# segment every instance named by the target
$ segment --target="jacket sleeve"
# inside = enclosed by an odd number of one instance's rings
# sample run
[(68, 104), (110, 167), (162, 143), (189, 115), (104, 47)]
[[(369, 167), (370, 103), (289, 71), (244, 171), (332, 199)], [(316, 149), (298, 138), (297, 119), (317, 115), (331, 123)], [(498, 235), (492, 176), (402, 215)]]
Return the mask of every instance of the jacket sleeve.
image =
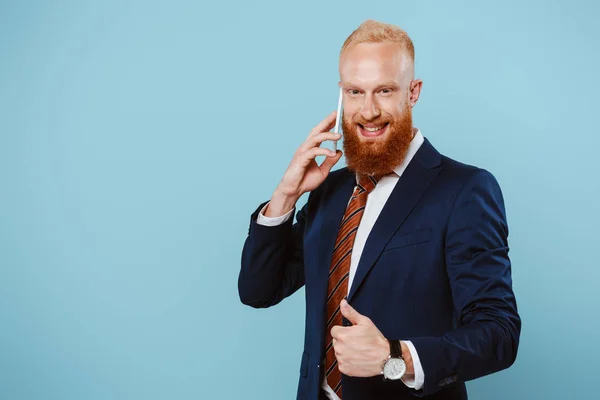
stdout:
[(458, 381), (468, 381), (507, 368), (516, 360), (521, 324), (512, 287), (511, 264), (508, 255), (508, 232), (503, 197), (499, 186), (493, 175), (484, 170), (478, 170), (464, 185), (457, 196), (448, 223), (445, 247), (446, 267), (452, 294), (453, 307), (457, 322), (456, 328), (440, 337), (422, 337), (410, 338), (418, 353), (424, 370), (425, 382), (422, 390), (412, 392), (419, 396), (426, 396)]
[(261, 225), (256, 222), (258, 214), (266, 203), (262, 203), (252, 215), (248, 234), (243, 248), (241, 260), (241, 268), (238, 280), (238, 291), (242, 303), (257, 308), (264, 308), (272, 306), (280, 302), (303, 286), (305, 282), (303, 258), (303, 234), (305, 223), (306, 204), (297, 214), (297, 222), (293, 224), (293, 217), (278, 226), (267, 226)]

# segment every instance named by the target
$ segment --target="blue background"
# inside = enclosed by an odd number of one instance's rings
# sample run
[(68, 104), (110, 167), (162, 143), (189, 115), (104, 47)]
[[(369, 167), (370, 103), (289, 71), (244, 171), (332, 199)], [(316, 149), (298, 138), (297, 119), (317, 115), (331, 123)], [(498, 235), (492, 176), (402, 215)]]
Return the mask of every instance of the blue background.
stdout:
[(524, 325), (518, 359), (512, 369), (468, 383), (472, 399), (590, 398), (597, 391), (600, 269), (598, 263), (600, 171), (598, 166), (599, 6), (592, 1), (396, 2), (344, 1), (253, 2), (145, 1), (1, 1), (0, 6), (0, 399), (289, 399), (295, 396), (303, 337), (304, 290), (269, 310), (255, 310), (242, 306), (236, 293), (240, 254), (252, 210), (272, 193), (294, 152), (313, 126), (337, 107), (338, 53), (344, 39), (365, 19), (372, 18), (402, 26), (415, 42), (417, 75), (425, 81), (414, 122), (443, 154), (493, 171), (504, 190), (509, 221), (514, 286)]

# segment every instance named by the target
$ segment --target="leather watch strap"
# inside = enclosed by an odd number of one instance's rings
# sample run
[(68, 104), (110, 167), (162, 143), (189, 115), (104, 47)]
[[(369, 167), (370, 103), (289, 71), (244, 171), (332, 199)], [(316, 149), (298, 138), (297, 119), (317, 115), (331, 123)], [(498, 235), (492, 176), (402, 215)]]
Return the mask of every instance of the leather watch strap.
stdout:
[(402, 352), (400, 342), (399, 340), (392, 340), (388, 339), (388, 341), (390, 345), (390, 357), (401, 358), (402, 358)]

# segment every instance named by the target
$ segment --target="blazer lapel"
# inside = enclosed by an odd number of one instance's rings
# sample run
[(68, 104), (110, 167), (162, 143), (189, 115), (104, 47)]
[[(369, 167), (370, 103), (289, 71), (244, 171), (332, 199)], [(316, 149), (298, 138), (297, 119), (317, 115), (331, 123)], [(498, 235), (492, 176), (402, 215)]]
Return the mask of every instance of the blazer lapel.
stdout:
[(380, 214), (368, 237), (356, 271), (348, 298), (350, 301), (373, 266), (389, 240), (403, 223), (432, 181), (440, 171), (441, 156), (426, 138), (398, 181)]

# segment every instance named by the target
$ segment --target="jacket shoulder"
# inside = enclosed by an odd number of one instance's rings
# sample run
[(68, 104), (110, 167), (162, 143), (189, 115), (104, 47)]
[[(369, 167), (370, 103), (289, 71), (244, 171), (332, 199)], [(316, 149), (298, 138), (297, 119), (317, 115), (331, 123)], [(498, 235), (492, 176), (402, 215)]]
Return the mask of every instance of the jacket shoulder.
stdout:
[(464, 163), (456, 160), (444, 155), (441, 155), (441, 164), (444, 170), (444, 174), (446, 178), (452, 180), (456, 183), (458, 183), (462, 186), (465, 183), (473, 179), (477, 179), (476, 177), (485, 179), (489, 179), (493, 181), (497, 181), (494, 175), (489, 170), (476, 166)]

